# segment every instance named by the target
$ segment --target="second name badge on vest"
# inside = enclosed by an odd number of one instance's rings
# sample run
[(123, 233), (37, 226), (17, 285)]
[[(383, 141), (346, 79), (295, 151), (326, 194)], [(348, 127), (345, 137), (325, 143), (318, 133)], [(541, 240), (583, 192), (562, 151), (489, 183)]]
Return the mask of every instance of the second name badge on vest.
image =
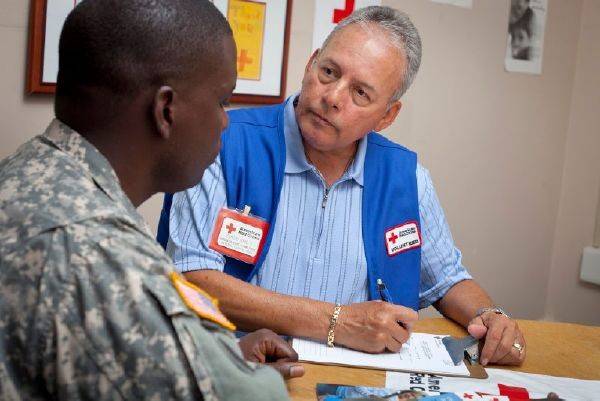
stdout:
[(413, 221), (409, 221), (390, 229), (385, 232), (385, 242), (388, 256), (393, 256), (398, 254), (421, 246), (421, 236), (417, 222)]
[(221, 209), (217, 217), (212, 233), (209, 247), (225, 256), (231, 257), (249, 264), (256, 264), (259, 258), (266, 239), (269, 227), (269, 223), (260, 217), (249, 215), (250, 209), (247, 205), (243, 212), (225, 207)]

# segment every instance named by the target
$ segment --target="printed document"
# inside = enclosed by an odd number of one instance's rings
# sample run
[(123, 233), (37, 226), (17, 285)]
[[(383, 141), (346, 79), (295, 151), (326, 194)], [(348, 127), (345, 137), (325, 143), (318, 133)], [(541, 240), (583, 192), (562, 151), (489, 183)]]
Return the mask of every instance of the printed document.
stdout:
[(292, 345), (298, 354), (301, 361), (325, 364), (354, 366), (378, 369), (432, 373), (446, 375), (468, 376), (469, 372), (464, 362), (455, 367), (441, 339), (446, 336), (421, 333), (412, 333), (408, 342), (404, 344), (399, 352), (395, 353), (371, 354), (340, 347), (331, 348), (322, 343), (301, 339), (294, 339)]

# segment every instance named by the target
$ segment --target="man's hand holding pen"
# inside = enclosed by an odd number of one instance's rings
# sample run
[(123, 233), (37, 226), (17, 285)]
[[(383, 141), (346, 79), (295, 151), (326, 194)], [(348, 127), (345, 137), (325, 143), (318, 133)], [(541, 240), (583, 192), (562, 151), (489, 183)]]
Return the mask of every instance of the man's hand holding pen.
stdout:
[(337, 322), (336, 337), (336, 343), (354, 349), (371, 353), (398, 352), (402, 346), (409, 338), (413, 325), (418, 319), (418, 313), (409, 308), (394, 304), (390, 294), (382, 280), (378, 279), (376, 284), (381, 300), (358, 303), (345, 306)]
[(413, 325), (418, 319), (418, 313), (409, 308), (378, 300), (352, 304), (344, 306), (336, 327), (336, 343), (357, 350), (373, 353), (381, 353), (386, 351), (397, 352), (408, 339)]

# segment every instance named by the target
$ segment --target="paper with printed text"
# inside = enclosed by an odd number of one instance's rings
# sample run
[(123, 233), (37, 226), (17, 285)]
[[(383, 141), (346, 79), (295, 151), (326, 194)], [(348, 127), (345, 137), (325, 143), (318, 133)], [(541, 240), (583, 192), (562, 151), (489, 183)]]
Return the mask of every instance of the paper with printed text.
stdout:
[(322, 343), (301, 339), (294, 339), (292, 345), (298, 354), (301, 361), (329, 364), (353, 366), (387, 370), (410, 371), (464, 376), (468, 376), (469, 372), (464, 362), (455, 367), (441, 339), (446, 336), (421, 333), (412, 333), (408, 342), (404, 344), (401, 350), (397, 353), (370, 354), (341, 347), (332, 348)]

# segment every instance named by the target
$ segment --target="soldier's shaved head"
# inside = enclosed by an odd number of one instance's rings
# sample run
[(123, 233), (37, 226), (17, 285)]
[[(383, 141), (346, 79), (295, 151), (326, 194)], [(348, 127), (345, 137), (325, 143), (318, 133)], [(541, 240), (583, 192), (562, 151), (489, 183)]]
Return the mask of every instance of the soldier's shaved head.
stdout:
[(198, 67), (199, 57), (205, 63), (204, 68), (216, 67), (222, 47), (222, 40), (214, 40), (231, 35), (231, 29), (224, 18), (212, 3), (206, 0), (84, 0), (70, 13), (65, 22), (59, 43), (59, 70), (57, 82), (57, 103), (66, 97), (77, 97), (79, 101), (91, 89), (100, 89), (118, 96), (129, 95), (145, 87), (167, 83), (172, 79), (186, 78)]
[(236, 85), (236, 48), (230, 26), (218, 9), (209, 0), (82, 0), (66, 18), (59, 41), (59, 69), (55, 101), (55, 116), (89, 141), (110, 161), (130, 199), (136, 204), (154, 192), (183, 190), (199, 181), (203, 171), (218, 155), (220, 132), (228, 125), (224, 107)]

